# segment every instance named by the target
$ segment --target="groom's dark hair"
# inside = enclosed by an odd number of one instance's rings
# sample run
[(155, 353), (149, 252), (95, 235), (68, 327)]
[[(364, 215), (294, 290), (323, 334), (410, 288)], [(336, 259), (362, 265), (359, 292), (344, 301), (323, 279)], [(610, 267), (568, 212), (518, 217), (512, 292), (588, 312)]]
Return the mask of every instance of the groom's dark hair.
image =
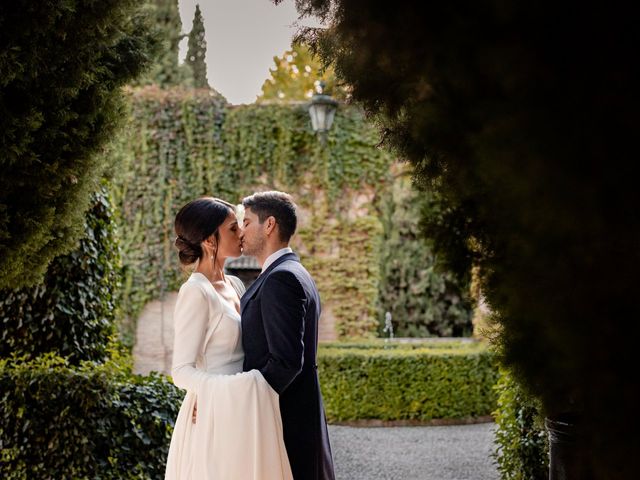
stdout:
[(297, 221), (296, 206), (289, 194), (277, 191), (268, 191), (255, 193), (243, 199), (242, 203), (245, 208), (250, 208), (258, 217), (261, 224), (270, 216), (274, 217), (279, 228), (279, 237), (282, 242), (288, 242), (295, 232), (297, 225)]

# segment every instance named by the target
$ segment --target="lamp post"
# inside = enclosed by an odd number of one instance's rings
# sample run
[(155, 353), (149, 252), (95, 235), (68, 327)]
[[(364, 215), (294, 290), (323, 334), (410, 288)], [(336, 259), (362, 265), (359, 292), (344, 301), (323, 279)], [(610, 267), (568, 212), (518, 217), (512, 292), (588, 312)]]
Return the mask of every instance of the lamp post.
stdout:
[(339, 103), (330, 96), (323, 93), (325, 84), (321, 80), (316, 89), (317, 93), (312, 96), (308, 111), (311, 119), (312, 128), (318, 135), (323, 146), (326, 144), (326, 139), (328, 131), (332, 125), (337, 107)]

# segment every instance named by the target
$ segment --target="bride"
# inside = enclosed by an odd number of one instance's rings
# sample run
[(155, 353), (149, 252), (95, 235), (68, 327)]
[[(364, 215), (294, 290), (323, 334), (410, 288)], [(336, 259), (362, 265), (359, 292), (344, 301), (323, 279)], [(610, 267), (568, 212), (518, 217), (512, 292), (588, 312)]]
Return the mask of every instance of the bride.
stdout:
[(244, 354), (241, 341), (240, 306), (239, 298), (244, 292), (244, 286), (238, 278), (223, 274), (224, 259), (241, 255), (240, 228), (232, 205), (219, 199), (203, 197), (186, 204), (175, 218), (176, 245), (182, 265), (193, 267), (193, 272), (180, 289), (174, 314), (175, 332), (172, 373), (174, 383), (187, 392), (177, 418), (168, 455), (165, 480), (245, 479), (260, 480), (276, 480), (293, 479), (284, 443), (278, 395), (257, 370), (242, 373)]

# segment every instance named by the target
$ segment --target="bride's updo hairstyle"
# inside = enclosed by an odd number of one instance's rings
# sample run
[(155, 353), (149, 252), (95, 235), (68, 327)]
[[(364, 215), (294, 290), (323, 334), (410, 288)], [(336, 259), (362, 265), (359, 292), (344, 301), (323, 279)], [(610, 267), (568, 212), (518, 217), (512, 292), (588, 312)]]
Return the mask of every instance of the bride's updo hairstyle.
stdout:
[(202, 242), (213, 234), (219, 243), (219, 228), (234, 209), (232, 204), (213, 197), (203, 197), (192, 201), (183, 206), (175, 217), (174, 229), (177, 236), (174, 243), (178, 251), (180, 261), (182, 265), (187, 266), (192, 264), (203, 257)]

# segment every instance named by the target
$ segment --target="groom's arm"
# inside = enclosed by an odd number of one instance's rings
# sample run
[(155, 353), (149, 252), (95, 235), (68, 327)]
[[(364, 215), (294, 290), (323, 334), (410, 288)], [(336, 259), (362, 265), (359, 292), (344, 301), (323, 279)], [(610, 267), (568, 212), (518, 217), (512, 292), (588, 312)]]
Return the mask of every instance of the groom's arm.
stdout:
[(261, 312), (269, 351), (267, 363), (260, 370), (265, 379), (278, 394), (282, 393), (302, 370), (304, 349), (303, 339), (304, 331), (304, 320), (306, 312), (306, 297), (303, 289), (296, 277), (292, 273), (285, 271), (278, 271), (271, 274), (265, 279), (261, 289)]

